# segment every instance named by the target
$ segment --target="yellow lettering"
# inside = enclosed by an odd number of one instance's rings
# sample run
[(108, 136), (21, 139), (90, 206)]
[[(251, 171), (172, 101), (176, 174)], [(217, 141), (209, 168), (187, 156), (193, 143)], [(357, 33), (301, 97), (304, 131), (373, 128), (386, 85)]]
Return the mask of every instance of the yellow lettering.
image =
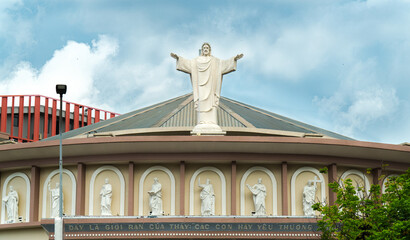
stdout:
[(209, 224), (201, 224), (199, 227), (200, 230), (208, 230), (209, 228)]
[[(259, 230), (267, 230), (267, 228), (266, 224), (259, 224), (257, 225), (258, 229)], [(253, 226), (249, 225), (249, 229), (253, 228), (251, 227)]]
[(155, 224), (150, 224), (149, 227), (151, 230), (155, 230), (153, 229), (157, 230), (161, 230), (165, 229), (164, 225), (162, 224), (158, 224), (159, 223)]

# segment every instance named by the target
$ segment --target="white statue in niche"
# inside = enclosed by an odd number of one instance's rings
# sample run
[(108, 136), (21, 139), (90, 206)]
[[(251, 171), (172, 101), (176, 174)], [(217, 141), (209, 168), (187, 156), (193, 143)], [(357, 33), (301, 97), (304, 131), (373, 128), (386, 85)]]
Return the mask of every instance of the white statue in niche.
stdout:
[(207, 179), (205, 184), (200, 184), (200, 178), (198, 178), (198, 186), (203, 189), (202, 190), (200, 194), (201, 204), (201, 215), (206, 216), (216, 215), (215, 214), (215, 196), (212, 184), (210, 183), (210, 179)]
[(150, 214), (153, 215), (161, 215), (163, 214), (162, 205), (162, 186), (159, 182), (158, 178), (154, 178), (154, 182), (150, 191), (148, 191), (149, 197)]
[(314, 216), (315, 214), (313, 209), (312, 206), (315, 202), (315, 197), (317, 189), (317, 183), (322, 181), (317, 179), (316, 175), (314, 180), (309, 180), (307, 184), (304, 188), (303, 191), (303, 207), (304, 215), (307, 216)]
[(358, 182), (356, 182), (356, 186), (355, 191), (356, 191), (355, 195), (360, 199), (358, 200), (362, 200), (364, 197), (364, 191), (363, 189)]
[(101, 215), (105, 216), (109, 216), (112, 215), (111, 211), (112, 193), (112, 186), (113, 185), (109, 184), (109, 179), (107, 178), (105, 179), (105, 183), (102, 187), (100, 192), (101, 202)]
[(2, 199), (5, 205), (7, 212), (7, 219), (6, 223), (14, 223), (18, 222), (18, 209), (19, 197), (17, 191), (14, 190), (13, 186), (10, 186), (8, 195), (6, 196)]
[[(57, 182), (56, 185), (57, 186), (53, 189), (50, 188), (50, 184), (48, 184), (48, 189), (50, 192), (50, 204), (51, 208), (50, 215), (52, 218), (58, 217), (59, 215), (59, 207), (60, 197), (59, 182)], [(64, 212), (64, 194), (62, 194), (62, 204), (63, 214)]]
[(264, 184), (262, 184), (262, 180), (260, 177), (258, 180), (258, 183), (253, 186), (251, 186), (248, 184), (246, 185), (249, 189), (253, 195), (253, 199), (255, 210), (255, 215), (266, 215), (265, 199), (266, 197), (266, 188)]
[(221, 60), (211, 55), (211, 47), (209, 43), (203, 43), (201, 51), (201, 56), (190, 60), (173, 53), (169, 54), (177, 60), (177, 70), (190, 74), (193, 88), (194, 106), (198, 113), (197, 125), (193, 129), (192, 134), (222, 134), (223, 132), (217, 122), (217, 108), (219, 105), (219, 101), (223, 75), (235, 71), (236, 69), (237, 60), (243, 57), (243, 54), (239, 54), (227, 60)]

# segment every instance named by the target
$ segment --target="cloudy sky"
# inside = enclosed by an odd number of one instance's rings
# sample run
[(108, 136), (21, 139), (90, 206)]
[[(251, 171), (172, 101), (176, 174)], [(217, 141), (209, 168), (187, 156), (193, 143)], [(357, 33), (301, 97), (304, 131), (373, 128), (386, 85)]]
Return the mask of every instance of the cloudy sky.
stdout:
[(225, 76), (222, 91), (223, 96), (255, 106), (360, 140), (399, 144), (410, 140), (410, 0), (332, 1), (266, 1), (259, 0), (205, 1), (69, 0), (0, 0), (0, 94), (39, 94), (55, 97), (55, 84), (64, 83), (68, 85), (66, 100), (121, 113), (125, 113), (139, 108), (188, 93), (192, 91), (188, 75), (175, 70), (175, 60), (169, 56), (170, 51), (190, 59), (196, 57), (203, 41), (211, 43), (213, 56), (224, 59), (243, 53), (245, 57), (239, 61), (237, 71)]

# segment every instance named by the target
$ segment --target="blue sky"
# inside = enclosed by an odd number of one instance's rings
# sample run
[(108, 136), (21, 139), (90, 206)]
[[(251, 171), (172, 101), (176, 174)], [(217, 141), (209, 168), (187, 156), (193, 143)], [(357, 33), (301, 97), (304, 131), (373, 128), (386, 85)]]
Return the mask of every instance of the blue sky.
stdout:
[(175, 60), (169, 56), (170, 51), (190, 59), (196, 57), (202, 42), (210, 42), (214, 56), (225, 60), (241, 52), (245, 56), (239, 61), (237, 71), (225, 76), (222, 91), (223, 96), (255, 106), (360, 140), (398, 144), (410, 140), (410, 1), (371, 0), (367, 1), (257, 1), (194, 1), (80, 0), (61, 1), (49, 0), (0, 0), (0, 94), (40, 94), (55, 97), (55, 84), (64, 83), (68, 85), (66, 100), (123, 113), (188, 93), (192, 91), (188, 75), (175, 70)]

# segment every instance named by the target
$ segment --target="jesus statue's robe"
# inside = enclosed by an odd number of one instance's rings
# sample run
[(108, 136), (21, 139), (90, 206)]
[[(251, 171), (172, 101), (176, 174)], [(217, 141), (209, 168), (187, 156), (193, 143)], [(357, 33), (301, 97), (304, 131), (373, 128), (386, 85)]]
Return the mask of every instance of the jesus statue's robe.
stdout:
[(206, 124), (217, 125), (217, 121), (216, 108), (218, 107), (219, 103), (223, 75), (236, 70), (236, 61), (233, 57), (227, 60), (221, 60), (212, 56), (200, 56), (191, 60), (180, 57), (177, 61), (177, 70), (190, 74), (193, 88), (193, 96), (196, 110), (198, 111), (198, 124)]

